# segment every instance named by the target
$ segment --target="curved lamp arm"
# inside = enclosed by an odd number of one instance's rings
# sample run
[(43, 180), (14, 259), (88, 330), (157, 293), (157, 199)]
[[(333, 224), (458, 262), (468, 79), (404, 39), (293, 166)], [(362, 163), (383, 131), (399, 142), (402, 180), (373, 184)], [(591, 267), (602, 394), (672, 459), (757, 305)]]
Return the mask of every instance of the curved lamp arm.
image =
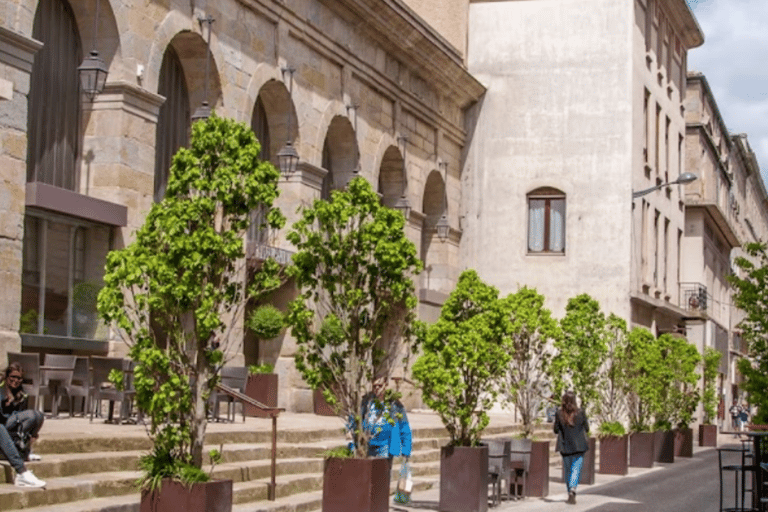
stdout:
[(673, 181), (660, 184), (653, 187), (635, 192), (634, 191), (632, 195), (633, 199), (641, 197), (661, 188), (668, 186), (679, 184), (685, 185), (694, 181), (699, 178), (695, 174), (687, 172), (680, 175), (677, 179)]

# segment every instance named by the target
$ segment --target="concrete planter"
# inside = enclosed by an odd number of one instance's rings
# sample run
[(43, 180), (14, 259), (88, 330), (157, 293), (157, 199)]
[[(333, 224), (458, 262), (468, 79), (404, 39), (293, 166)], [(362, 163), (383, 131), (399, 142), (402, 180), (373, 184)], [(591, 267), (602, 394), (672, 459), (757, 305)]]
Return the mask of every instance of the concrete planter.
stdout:
[[(269, 407), (277, 408), (277, 402), (279, 378), (278, 374), (271, 373), (269, 374), (249, 374), (245, 389), (245, 395), (256, 400)], [(259, 409), (249, 404), (245, 404), (245, 415), (257, 417), (269, 417), (269, 415), (264, 413)]]
[(550, 445), (550, 441), (533, 441), (531, 445), (531, 451), (529, 469), (526, 486), (526, 495), (532, 497), (544, 497), (548, 496), (549, 490), (549, 475)]
[[(439, 512), (488, 512), (488, 446), (482, 445), (477, 447), (462, 447), (446, 446), (441, 448), (440, 473), (440, 489)], [(351, 508), (347, 511), (356, 510)]]
[(325, 461), (323, 480), (322, 512), (388, 512), (389, 508), (390, 465), (388, 458), (357, 459), (353, 458), (330, 458)]
[(668, 463), (674, 463), (675, 451), (675, 433), (673, 430), (655, 431), (654, 434), (655, 438), (654, 445), (655, 452), (654, 459), (655, 462)]
[(717, 447), (717, 437), (718, 429), (717, 425), (699, 425), (698, 438), (699, 446), (702, 447), (704, 446), (709, 447)]
[(628, 475), (628, 459), (629, 435), (617, 436), (610, 436), (605, 436), (600, 438), (600, 453), (599, 474)]
[(140, 512), (175, 512), (179, 511), (190, 512), (231, 512), (233, 499), (233, 480), (217, 480), (193, 484), (189, 487), (179, 482), (168, 479), (164, 479), (159, 489), (152, 491), (141, 491)]
[(629, 458), (629, 467), (638, 467), (649, 468), (653, 466), (655, 455), (654, 444), (655, 446), (655, 436), (653, 432), (638, 432), (630, 434), (629, 442), (629, 449), (630, 453)]
[(674, 429), (674, 457), (684, 457), (689, 458), (693, 456), (693, 430), (689, 428)]

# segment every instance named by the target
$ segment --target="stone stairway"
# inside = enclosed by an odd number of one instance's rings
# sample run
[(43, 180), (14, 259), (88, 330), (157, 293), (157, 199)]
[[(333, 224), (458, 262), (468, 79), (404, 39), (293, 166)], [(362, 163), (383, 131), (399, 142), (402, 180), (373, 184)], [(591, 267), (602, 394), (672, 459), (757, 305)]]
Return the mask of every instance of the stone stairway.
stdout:
[[(44, 460), (27, 464), (38, 477), (47, 481), (46, 489), (22, 489), (8, 484), (0, 485), (0, 511), (13, 510), (70, 512), (139, 512), (139, 496), (135, 481), (139, 478), (138, 459), (152, 447), (141, 426), (97, 425), (98, 430), (109, 428), (111, 432), (89, 435), (87, 422), (80, 427), (72, 425), (70, 433), (62, 432), (47, 437), (44, 432), (34, 449)], [(317, 421), (318, 427), (291, 430), (288, 421), (278, 425), (277, 500), (267, 501), (267, 485), (270, 479), (271, 432), (265, 428), (255, 430), (248, 424), (227, 424), (222, 431), (215, 431), (215, 425), (208, 430), (206, 450), (222, 447), (223, 461), (213, 468), (213, 477), (233, 480), (233, 511), (238, 512), (309, 512), (321, 510), (323, 451), (346, 444), (341, 429), (326, 420)], [(414, 447), (411, 459), (415, 490), (427, 490), (438, 483), (440, 447), (448, 441), (444, 429), (436, 426), (419, 426), (413, 424)], [(512, 424), (492, 424), (485, 430), (485, 437), (514, 435), (517, 429)], [(392, 486), (393, 492), (400, 465), (397, 458), (393, 467)], [(3, 462), (7, 480), (13, 474), (7, 463)], [(303, 415), (305, 423), (313, 423), (313, 415)], [(62, 419), (55, 422), (75, 422), (79, 419)], [(62, 423), (56, 426), (63, 431), (70, 427)], [(543, 428), (539, 435), (547, 437)]]

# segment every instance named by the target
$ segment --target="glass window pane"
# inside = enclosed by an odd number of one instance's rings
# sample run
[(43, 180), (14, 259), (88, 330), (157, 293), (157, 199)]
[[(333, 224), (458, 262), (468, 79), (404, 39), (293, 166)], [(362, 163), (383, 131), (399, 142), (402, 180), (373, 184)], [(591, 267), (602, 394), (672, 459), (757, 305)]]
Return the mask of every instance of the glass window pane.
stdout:
[(565, 238), (565, 199), (550, 199), (550, 219), (549, 242), (549, 250), (552, 252), (564, 252)]
[(544, 232), (545, 210), (545, 200), (541, 199), (530, 199), (529, 204), (528, 244), (528, 250), (532, 252), (540, 252), (544, 250)]

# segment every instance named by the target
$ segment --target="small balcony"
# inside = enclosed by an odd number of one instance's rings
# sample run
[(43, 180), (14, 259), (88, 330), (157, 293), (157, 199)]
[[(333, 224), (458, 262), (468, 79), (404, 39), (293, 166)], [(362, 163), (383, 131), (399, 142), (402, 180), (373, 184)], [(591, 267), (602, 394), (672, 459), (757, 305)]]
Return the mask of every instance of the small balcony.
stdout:
[(709, 297), (706, 286), (700, 283), (680, 283), (680, 307), (688, 312), (703, 315), (708, 313)]

